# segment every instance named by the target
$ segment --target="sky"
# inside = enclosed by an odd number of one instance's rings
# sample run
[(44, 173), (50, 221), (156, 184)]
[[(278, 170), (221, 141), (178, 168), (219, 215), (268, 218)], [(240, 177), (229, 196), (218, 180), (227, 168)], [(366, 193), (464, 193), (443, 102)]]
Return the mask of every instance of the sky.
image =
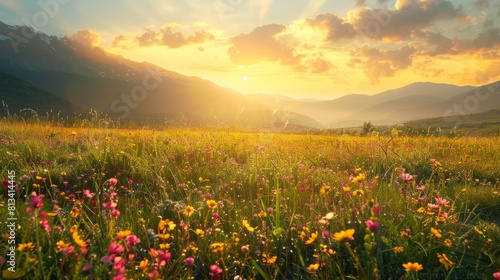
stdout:
[(337, 0), (289, 1), (281, 0), (193, 0), (182, 1), (160, 0), (139, 1), (133, 0), (39, 0), (0, 0), (0, 20), (11, 25), (29, 25), (50, 35), (67, 36), (82, 43), (140, 62), (147, 61), (188, 76), (197, 76), (244, 93), (280, 94), (296, 98), (332, 99), (347, 94), (373, 94), (421, 81), (462, 85), (480, 85), (500, 80), (500, 0)]

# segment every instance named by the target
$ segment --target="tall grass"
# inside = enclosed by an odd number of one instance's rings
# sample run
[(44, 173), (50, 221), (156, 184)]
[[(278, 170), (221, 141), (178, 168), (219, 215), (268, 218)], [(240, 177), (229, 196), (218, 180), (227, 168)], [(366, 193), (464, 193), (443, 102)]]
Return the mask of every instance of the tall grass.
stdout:
[[(402, 277), (426, 279), (490, 279), (500, 268), (498, 213), (500, 206), (500, 147), (496, 138), (370, 137), (304, 135), (288, 135), (183, 129), (153, 130), (141, 129), (67, 128), (40, 123), (26, 124), (2, 122), (0, 126), (0, 179), (6, 180), (9, 169), (16, 172), (17, 261), (16, 274), (7, 271), (8, 263), (2, 262), (3, 278), (11, 279), (24, 274), (24, 278), (65, 279), (221, 279), (398, 279)], [(0, 215), (4, 240), (0, 245), (0, 261), (5, 260), (8, 251), (7, 204), (3, 198)]]

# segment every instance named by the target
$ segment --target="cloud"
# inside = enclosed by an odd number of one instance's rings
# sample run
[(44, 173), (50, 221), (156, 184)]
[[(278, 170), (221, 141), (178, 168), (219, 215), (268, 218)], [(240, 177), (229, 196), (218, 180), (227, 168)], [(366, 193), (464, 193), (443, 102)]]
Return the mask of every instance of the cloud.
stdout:
[(395, 50), (381, 50), (364, 45), (363, 47), (354, 49), (350, 51), (350, 56), (352, 57), (348, 64), (352, 67), (356, 67), (362, 70), (370, 79), (373, 83), (377, 83), (381, 77), (393, 77), (396, 71), (405, 69), (412, 65), (413, 56), (416, 52), (416, 48), (409, 46), (405, 46)]
[(477, 7), (479, 9), (484, 9), (489, 8), (490, 5), (489, 0), (477, 0), (473, 2), (473, 5)]
[(335, 15), (331, 13), (325, 13), (317, 16), (313, 19), (306, 19), (305, 21), (309, 26), (323, 30), (325, 30), (327, 34), (325, 39), (328, 41), (337, 41), (343, 39), (351, 39), (356, 36), (356, 32), (351, 24)]
[(486, 22), (485, 27), (474, 39), (456, 39), (458, 38), (450, 39), (438, 33), (427, 31), (418, 36), (425, 38), (426, 44), (420, 48), (423, 54), (431, 56), (444, 55), (459, 55), (473, 52), (477, 55), (480, 55), (484, 52), (500, 48), (500, 28), (494, 28)]
[(193, 35), (185, 36), (182, 32), (176, 31), (182, 26), (175, 24), (167, 24), (162, 26), (158, 32), (151, 28), (147, 28), (145, 32), (140, 35), (136, 36), (136, 40), (138, 41), (140, 46), (144, 46), (159, 45), (166, 46), (170, 48), (179, 48), (188, 45), (195, 44), (199, 44), (216, 39), (214, 35), (208, 31), (204, 30), (200, 31), (196, 31)]
[(97, 33), (89, 29), (84, 29), (76, 32), (72, 35), (68, 36), (69, 39), (76, 41), (83, 45), (90, 47), (96, 47), (103, 43), (104, 39)]
[(489, 28), (480, 33), (473, 41), (473, 44), (476, 49), (487, 49), (491, 48), (500, 47), (500, 28)]
[(233, 63), (239, 65), (249, 65), (256, 64), (263, 60), (272, 61), (277, 61), (285, 65), (292, 65), (298, 63), (301, 58), (294, 53), (294, 48), (287, 46), (286, 42), (283, 42), (278, 39), (278, 35), (287, 29), (285, 26), (277, 24), (271, 24), (258, 27), (251, 32), (247, 34), (242, 33), (229, 39), (229, 41), (232, 45), (227, 51)]
[(310, 67), (311, 74), (312, 73), (322, 73), (326, 72), (330, 69), (330, 65), (328, 61), (322, 58), (318, 58), (320, 57), (317, 58), (311, 62)]
[(351, 11), (348, 14), (349, 22), (355, 29), (373, 39), (378, 40), (386, 39), (393, 40), (400, 40), (410, 38), (413, 34), (431, 26), (435, 22), (443, 20), (459, 19), (465, 16), (461, 6), (455, 7), (452, 2), (445, 0), (398, 0), (395, 5), (395, 9), (373, 9), (365, 7), (361, 7)]
[(367, 0), (355, 0), (355, 5), (357, 6), (361, 6), (365, 5), (366, 1)]

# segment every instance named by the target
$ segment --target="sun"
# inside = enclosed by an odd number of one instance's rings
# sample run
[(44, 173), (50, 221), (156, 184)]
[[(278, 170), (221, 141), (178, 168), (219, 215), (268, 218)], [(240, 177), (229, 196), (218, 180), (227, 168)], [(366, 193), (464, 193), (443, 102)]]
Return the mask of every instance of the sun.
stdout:
[(244, 81), (248, 81), (248, 77), (247, 76), (243, 76), (242, 79)]

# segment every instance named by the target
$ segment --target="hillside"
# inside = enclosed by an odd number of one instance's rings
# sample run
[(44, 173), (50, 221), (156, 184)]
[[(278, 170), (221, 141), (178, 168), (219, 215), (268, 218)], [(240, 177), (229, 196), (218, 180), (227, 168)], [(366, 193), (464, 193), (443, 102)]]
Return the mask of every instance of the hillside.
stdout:
[[(276, 119), (283, 119), (284, 128), (318, 129), (358, 126), (369, 120), (375, 125), (394, 125), (412, 120), (454, 114), (479, 113), (500, 107), (499, 82), (483, 87), (477, 87), (419, 82), (373, 95), (353, 94), (330, 100), (298, 99), (283, 96), (262, 94), (244, 95), (233, 89), (221, 87), (205, 79), (183, 75), (146, 62), (135, 62), (118, 55), (109, 53), (100, 48), (89, 47), (64, 37), (57, 37), (38, 32), (27, 44), (20, 45), (16, 53), (7, 36), (20, 28), (0, 23), (0, 57), (0, 71), (18, 79), (9, 84), (9, 89), (0, 89), (2, 96), (25, 91), (24, 84), (32, 86), (26, 93), (37, 91), (37, 98), (52, 100), (48, 102), (39, 102), (40, 106), (32, 106), (31, 99), (9, 98), (9, 106), (15, 109), (36, 107), (41, 110), (51, 109), (55, 111), (76, 112), (94, 109), (122, 121), (145, 122), (196, 125), (219, 125), (258, 129), (271, 129)], [(475, 95), (485, 89), (487, 94), (479, 100)], [(465, 106), (465, 111), (454, 112), (457, 106)], [(66, 104), (78, 104), (78, 108)]]

